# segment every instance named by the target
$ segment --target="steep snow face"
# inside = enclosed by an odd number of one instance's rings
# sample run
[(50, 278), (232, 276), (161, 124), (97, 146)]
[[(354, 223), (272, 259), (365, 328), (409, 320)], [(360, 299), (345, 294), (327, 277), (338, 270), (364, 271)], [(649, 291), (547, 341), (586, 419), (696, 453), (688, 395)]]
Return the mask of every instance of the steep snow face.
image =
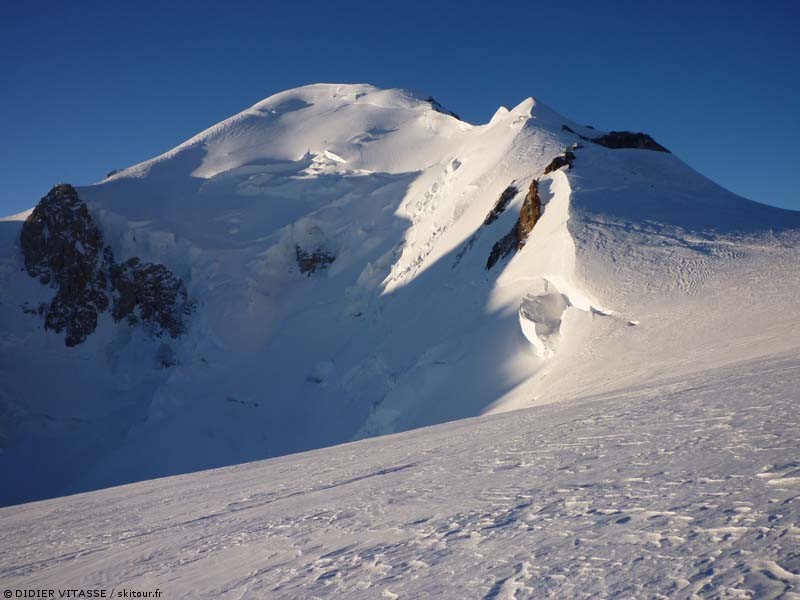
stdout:
[[(12, 483), (0, 492), (0, 501), (14, 502), (262, 458), (473, 416), (619, 388), (788, 350), (800, 345), (797, 292), (799, 214), (759, 205), (734, 196), (700, 176), (669, 153), (645, 149), (611, 149), (590, 141), (601, 133), (568, 120), (530, 98), (510, 111), (502, 107), (486, 125), (474, 126), (455, 119), (426, 96), (362, 85), (314, 85), (278, 94), (213, 127), (163, 155), (78, 190), (114, 255), (164, 265), (185, 284), (195, 310), (179, 338), (157, 337), (100, 314), (95, 332), (72, 350), (53, 332), (44, 332), (35, 307), (51, 300), (52, 292), (23, 273), (18, 221), (0, 221), (1, 465)], [(540, 211), (525, 241), (487, 270), (491, 249), (515, 226), (532, 180), (538, 180)]]

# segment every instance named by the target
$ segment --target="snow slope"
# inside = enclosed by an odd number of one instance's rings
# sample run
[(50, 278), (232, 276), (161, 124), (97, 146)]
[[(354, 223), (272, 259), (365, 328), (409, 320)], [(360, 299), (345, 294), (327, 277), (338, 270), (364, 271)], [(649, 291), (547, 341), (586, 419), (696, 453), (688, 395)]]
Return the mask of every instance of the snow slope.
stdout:
[[(40, 316), (22, 311), (48, 299), (54, 292), (23, 273), (18, 220), (0, 221), (0, 468), (5, 475), (0, 502), (7, 504), (276, 456), (447, 421), (643, 385), (796, 350), (800, 344), (797, 266), (800, 215), (738, 198), (699, 175), (671, 154), (639, 149), (609, 149), (583, 139), (603, 133), (576, 124), (530, 98), (477, 127), (458, 120), (422, 95), (367, 86), (324, 84), (282, 92), (209, 129), (163, 155), (78, 190), (116, 256), (163, 263), (184, 282), (197, 307), (180, 339), (155, 338), (103, 315), (95, 332), (82, 345), (65, 349), (63, 335), (43, 330)], [(487, 270), (487, 259), (495, 243), (514, 227), (530, 183), (537, 178), (544, 211), (522, 249)], [(336, 259), (312, 273), (301, 272), (300, 254), (320, 251)], [(576, 144), (574, 166), (542, 175), (553, 159)], [(493, 222), (486, 219), (510, 185), (518, 190)], [(165, 352), (176, 358), (176, 365), (165, 369), (157, 358)]]
[(87, 589), (161, 591), (164, 598), (415, 598), (800, 598), (800, 413), (796, 409), (800, 387), (800, 358), (793, 352), (596, 396), (438, 426), (235, 467), (138, 483), (91, 493), (0, 509), (0, 527), (7, 542), (0, 545), (0, 587), (7, 589)]

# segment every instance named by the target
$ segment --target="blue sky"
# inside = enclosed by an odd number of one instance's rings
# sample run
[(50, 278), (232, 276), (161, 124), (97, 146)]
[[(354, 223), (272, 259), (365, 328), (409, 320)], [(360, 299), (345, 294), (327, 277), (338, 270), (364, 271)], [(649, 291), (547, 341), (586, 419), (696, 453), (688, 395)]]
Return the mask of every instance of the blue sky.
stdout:
[(699, 171), (741, 195), (777, 206), (800, 209), (796, 172), (800, 159), (800, 35), (800, 3), (791, 0), (674, 2), (635, 1), (503, 2), (316, 2), (76, 2), (7, 3), (0, 13), (0, 215), (31, 207), (56, 181), (85, 184), (102, 179), (105, 173), (160, 154), (199, 131), (275, 92), (313, 82), (367, 82), (383, 87), (404, 87), (428, 93), (472, 123), (486, 122), (500, 104), (510, 107), (532, 95), (570, 118), (603, 129), (630, 129), (648, 132)]

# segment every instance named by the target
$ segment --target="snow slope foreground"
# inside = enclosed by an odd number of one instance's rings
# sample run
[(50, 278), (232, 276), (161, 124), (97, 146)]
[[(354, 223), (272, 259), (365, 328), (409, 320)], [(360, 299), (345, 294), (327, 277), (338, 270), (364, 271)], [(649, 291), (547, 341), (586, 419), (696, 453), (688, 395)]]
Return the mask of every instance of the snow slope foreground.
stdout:
[[(800, 348), (799, 262), (800, 214), (740, 199), (698, 174), (646, 136), (601, 132), (576, 124), (530, 98), (479, 127), (460, 121), (427, 96), (363, 85), (313, 85), (278, 94), (209, 129), (163, 155), (75, 191), (85, 206), (49, 222), (92, 217), (75, 231), (103, 232), (90, 246), (65, 234), (76, 272), (91, 271), (93, 307), (71, 305), (83, 290), (58, 290), (27, 275), (25, 238), (35, 240), (48, 268), (58, 268), (63, 254), (47, 246), (49, 230), (21, 237), (23, 215), (0, 222), (0, 468), (4, 475), (0, 503), (9, 504), (276, 456), (447, 421), (655, 383)], [(185, 302), (182, 320), (168, 303), (156, 306), (162, 330), (147, 320), (147, 296), (159, 300), (169, 288)], [(74, 317), (81, 322), (72, 338), (50, 327)], [(69, 188), (59, 188), (58, 197), (74, 198)]]
[(793, 352), (611, 394), (452, 423), (257, 463), (139, 483), (65, 498), (0, 509), (0, 527), (7, 541), (0, 551), (0, 586), (7, 589), (40, 588), (161, 590), (164, 598), (415, 598), (800, 598), (800, 410), (800, 359)]

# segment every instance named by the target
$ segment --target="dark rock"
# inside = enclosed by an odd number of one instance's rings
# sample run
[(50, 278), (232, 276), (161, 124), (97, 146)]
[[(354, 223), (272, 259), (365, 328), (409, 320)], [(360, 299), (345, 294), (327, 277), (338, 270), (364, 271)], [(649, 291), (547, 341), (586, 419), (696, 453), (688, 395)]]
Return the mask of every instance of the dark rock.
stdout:
[(114, 169), (106, 174), (106, 179), (107, 179), (115, 175), (121, 171), (118, 169)]
[(58, 184), (39, 203), (23, 225), (20, 236), (20, 244), (28, 274), (58, 290), (44, 313), (46, 328), (59, 332), (66, 330), (66, 345), (71, 346), (79, 344), (96, 329), (98, 314), (108, 309), (106, 262), (102, 234), (93, 221), (86, 206), (79, 198), (74, 188), (67, 184)]
[(486, 265), (486, 270), (490, 270), (499, 260), (506, 257), (517, 247), (519, 240), (517, 234), (517, 226), (515, 223), (515, 227), (494, 244), (490, 252)]
[[(650, 135), (640, 132), (618, 131), (613, 131), (599, 137), (591, 138), (579, 134), (567, 125), (562, 124), (561, 130), (576, 135), (583, 141), (590, 141), (608, 148), (615, 149), (630, 148), (651, 150), (665, 152), (669, 152), (669, 150), (657, 143)], [(587, 128), (594, 129), (592, 126), (586, 125)]]
[(96, 329), (99, 315), (109, 309), (109, 295), (114, 297), (113, 316), (116, 322), (125, 317), (129, 323), (142, 322), (156, 325), (175, 337), (184, 331), (183, 316), (192, 310), (184, 286), (165, 266), (148, 263), (140, 265), (138, 257), (120, 265), (116, 264), (110, 248), (104, 244), (103, 236), (74, 188), (67, 184), (58, 184), (42, 199), (23, 225), (20, 236), (20, 245), (28, 274), (58, 290), (52, 300), (40, 307), (39, 313), (43, 316), (46, 329), (58, 332), (66, 331), (66, 346), (79, 345)]
[(542, 205), (538, 190), (538, 180), (534, 179), (531, 184), (521, 207), (518, 225), (518, 240), (517, 249), (521, 249), (524, 245), (530, 232), (541, 217), (542, 211)]
[(426, 101), (430, 103), (434, 111), (439, 112), (439, 113), (454, 117), (458, 120), (462, 120), (457, 114), (444, 108), (436, 99), (431, 96), (429, 96)]
[(88, 208), (79, 198), (73, 187), (67, 184), (59, 184), (53, 188), (37, 205), (24, 223), (20, 235), (20, 241), (26, 269), (31, 276), (38, 277), (43, 284), (65, 285), (74, 284), (75, 278), (86, 279), (89, 273), (95, 270), (102, 255), (102, 235), (89, 215)]
[(178, 278), (162, 264), (142, 263), (139, 258), (134, 257), (119, 265), (113, 265), (111, 269), (111, 282), (115, 293), (112, 316), (116, 323), (124, 319), (131, 325), (141, 322), (155, 328), (155, 333), (168, 332), (173, 339), (185, 331), (183, 316), (192, 312), (193, 306), (188, 301), (187, 293), (182, 280)]
[(304, 250), (301, 246), (296, 244), (295, 247), (296, 255), (296, 259), (300, 272), (309, 276), (317, 270), (327, 268), (330, 264), (334, 262), (335, 258), (334, 254), (322, 248), (317, 248), (311, 251)]
[(571, 167), (573, 162), (575, 158), (575, 154), (571, 151), (567, 151), (562, 155), (560, 155), (554, 158), (551, 162), (545, 169), (543, 173), (545, 175), (557, 170), (565, 166)]
[(76, 292), (65, 288), (60, 289), (51, 301), (45, 316), (45, 328), (59, 332), (66, 330), (65, 344), (70, 347), (80, 344), (96, 329), (99, 315), (108, 308), (108, 300), (104, 290), (96, 289), (88, 285)]
[(488, 225), (495, 221), (505, 210), (510, 202), (518, 194), (518, 189), (513, 185), (509, 185), (502, 193), (492, 209), (486, 217), (483, 224)]
[(538, 180), (533, 180), (526, 195), (520, 210), (520, 215), (517, 221), (509, 232), (493, 245), (487, 260), (486, 269), (490, 270), (499, 260), (506, 257), (512, 252), (520, 249), (524, 246), (531, 231), (541, 217), (542, 211), (541, 199), (538, 192)]
[[(490, 269), (496, 262), (510, 253), (516, 245), (518, 241), (516, 227), (493, 246), (487, 264), (487, 269)], [(507, 208), (510, 202), (515, 198), (519, 191), (515, 185), (511, 184), (503, 191), (493, 207), (484, 220), (482, 227), (487, 226), (496, 221), (499, 217)], [(460, 263), (463, 257), (474, 245), (478, 238), (481, 229), (471, 236), (457, 255), (452, 266), (453, 269)]]
[(613, 149), (620, 149), (624, 148), (641, 149), (665, 152), (669, 153), (669, 150), (657, 143), (650, 135), (640, 132), (618, 131), (613, 131), (602, 136), (590, 139), (595, 143)]

